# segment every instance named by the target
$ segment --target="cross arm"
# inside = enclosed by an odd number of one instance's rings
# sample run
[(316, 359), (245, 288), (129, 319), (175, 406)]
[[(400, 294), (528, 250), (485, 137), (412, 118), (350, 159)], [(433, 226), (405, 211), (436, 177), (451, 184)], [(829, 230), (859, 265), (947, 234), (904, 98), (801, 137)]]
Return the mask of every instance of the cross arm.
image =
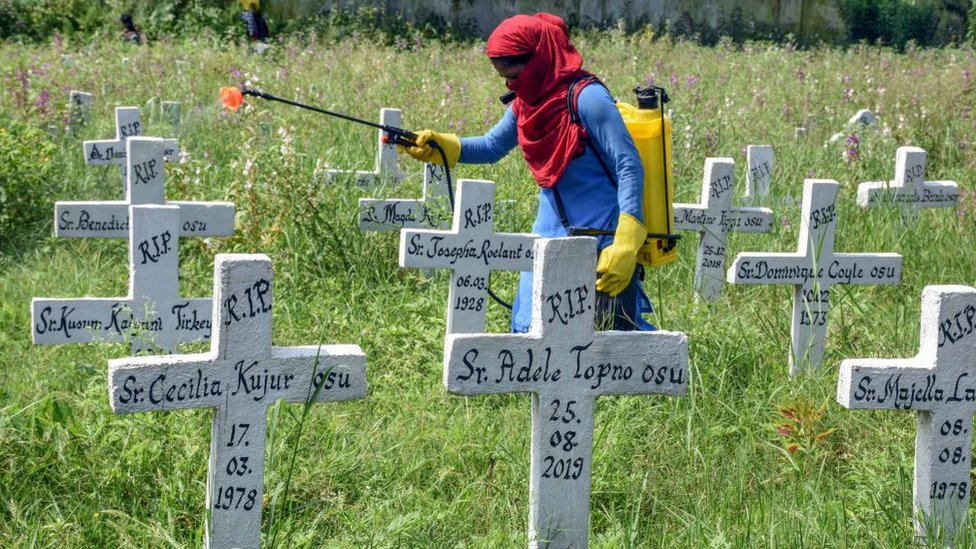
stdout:
[(536, 391), (548, 382), (557, 382), (569, 375), (552, 358), (555, 351), (542, 345), (538, 338), (527, 334), (448, 334), (445, 339), (444, 370), (444, 383), (449, 392), (462, 395), (491, 394)]
[(197, 202), (173, 201), (166, 204), (180, 206), (180, 236), (232, 236), (234, 233), (235, 207), (234, 203), (218, 201), (212, 202)]
[[(126, 148), (124, 139), (112, 139), (110, 140), (90, 140), (83, 143), (85, 158), (85, 162), (90, 165), (103, 165), (124, 164), (126, 160)], [(164, 145), (163, 158), (168, 161), (173, 161), (179, 158), (179, 148), (176, 138), (163, 140)]]
[(570, 369), (573, 378), (584, 381), (587, 388), (597, 394), (615, 395), (634, 394), (659, 394), (673, 396), (681, 396), (687, 393), (689, 353), (687, 337), (684, 333), (663, 331), (645, 332), (632, 332), (610, 331), (596, 333), (594, 341), (586, 350), (578, 348), (571, 355), (573, 363)]
[(366, 367), (366, 357), (358, 345), (312, 345), (293, 347), (272, 347), (271, 360), (275, 365), (275, 374), (284, 374), (290, 381), (277, 396), (290, 402), (305, 402), (314, 395), (314, 402), (327, 402), (359, 399), (365, 397), (367, 392)]
[(843, 406), (849, 409), (909, 409), (928, 410), (937, 402), (945, 399), (947, 390), (951, 391), (951, 385), (945, 380), (938, 378), (934, 369), (921, 367), (917, 359), (864, 359), (845, 359), (841, 364), (837, 390), (837, 401)]
[(817, 277), (816, 269), (812, 259), (796, 253), (739, 253), (727, 273), (727, 282), (738, 284), (776, 284), (799, 285), (803, 284)]
[(732, 220), (733, 224), (733, 230), (738, 232), (757, 233), (764, 233), (770, 231), (773, 214), (772, 209), (765, 207), (741, 207), (731, 210), (729, 216)]
[(128, 204), (123, 201), (111, 201), (93, 202), (55, 202), (54, 236), (61, 237), (107, 237), (124, 238), (128, 236)]
[(394, 198), (385, 200), (364, 198), (359, 198), (359, 226), (361, 231), (389, 232), (406, 228), (434, 228), (447, 227), (450, 218), (443, 218), (442, 213), (429, 208), (425, 202), (417, 199), (398, 199)]
[(674, 204), (673, 216), (674, 214), (674, 225), (677, 230), (699, 230), (706, 220), (705, 217), (709, 215), (707, 207), (699, 204), (680, 204)]
[(114, 413), (124, 413), (148, 411), (165, 411), (219, 406), (229, 398), (229, 385), (215, 364), (215, 357), (211, 352), (172, 356), (145, 356), (110, 360), (108, 364), (108, 386), (111, 406)]
[(125, 314), (125, 309), (131, 306), (131, 301), (126, 298), (81, 298), (75, 299), (33, 298), (32, 303), (31, 328), (33, 344), (82, 343), (96, 341), (116, 342), (125, 341), (129, 332), (127, 325), (131, 315)]
[[(55, 207), (55, 235), (59, 237), (82, 237), (127, 238), (129, 228), (128, 203), (123, 201), (109, 201), (93, 202), (56, 202)], [(233, 236), (235, 211), (234, 203), (228, 202), (195, 202), (173, 201), (165, 204), (180, 206), (180, 236)]]
[(113, 139), (111, 140), (103, 140), (85, 141), (83, 144), (86, 164), (99, 166), (100, 165), (124, 164), (126, 156), (124, 139)]
[(532, 271), (533, 243), (539, 237), (533, 234), (503, 233), (466, 236), (430, 230), (408, 230), (401, 232), (401, 240), (399, 262), (401, 267), (437, 268), (455, 268), (459, 265), (467, 265), (473, 274), (477, 268), (486, 274), (476, 273), (481, 276), (487, 275), (487, 270)]
[(869, 285), (890, 284), (896, 284), (900, 282), (903, 257), (896, 253), (858, 254), (849, 253), (836, 253), (827, 268), (827, 275), (832, 284), (865, 284)]

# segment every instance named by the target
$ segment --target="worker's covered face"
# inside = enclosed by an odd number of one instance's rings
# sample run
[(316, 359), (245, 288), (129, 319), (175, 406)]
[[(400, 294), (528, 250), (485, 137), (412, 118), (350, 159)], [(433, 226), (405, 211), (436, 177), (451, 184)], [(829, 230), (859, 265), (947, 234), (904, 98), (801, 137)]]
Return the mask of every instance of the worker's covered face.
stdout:
[(517, 79), (523, 72), (526, 66), (526, 63), (521, 63), (511, 64), (499, 59), (491, 59), (492, 64), (497, 73), (502, 77), (506, 79), (506, 84), (510, 89)]
[(568, 30), (563, 20), (557, 16), (545, 13), (532, 15), (517, 15), (504, 20), (489, 36), (485, 50), (497, 72), (506, 79), (506, 87), (514, 92), (519, 99), (529, 104), (534, 104), (561, 88), (582, 69), (582, 58), (569, 41)]

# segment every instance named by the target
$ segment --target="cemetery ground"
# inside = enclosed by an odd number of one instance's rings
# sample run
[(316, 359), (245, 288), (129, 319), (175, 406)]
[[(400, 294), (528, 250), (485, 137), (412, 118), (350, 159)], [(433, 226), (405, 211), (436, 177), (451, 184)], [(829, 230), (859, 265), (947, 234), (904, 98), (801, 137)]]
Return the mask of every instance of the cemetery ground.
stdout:
[[(184, 155), (166, 166), (167, 199), (234, 201), (238, 215), (235, 236), (180, 239), (180, 295), (211, 295), (215, 253), (266, 253), (275, 272), (274, 341), (276, 345), (355, 343), (366, 353), (369, 390), (365, 400), (309, 406), (281, 403), (270, 408), (262, 533), (265, 545), (308, 547), (518, 547), (526, 545), (530, 419), (528, 394), (463, 397), (448, 394), (442, 383), (445, 307), (450, 273), (398, 268), (396, 233), (360, 233), (356, 219), (358, 197), (420, 196), (422, 165), (403, 159), (408, 178), (398, 187), (361, 191), (348, 181), (325, 185), (324, 168), (371, 169), (375, 153), (375, 131), (277, 104), (251, 100), (240, 114), (220, 110), (217, 88), (247, 82), (279, 95), (374, 121), (381, 107), (402, 108), (405, 126), (480, 135), (500, 117), (503, 86), (476, 44), (429, 43), (416, 38), (386, 48), (367, 36), (323, 37), (285, 38), (264, 56), (204, 40), (130, 48), (111, 42), (0, 46), (0, 137), (17, 152), (1, 149), (3, 184), (21, 194), (16, 218), (0, 217), (0, 546), (131, 547), (195, 546), (202, 538), (211, 410), (113, 415), (106, 395), (107, 361), (128, 355), (127, 343), (47, 346), (31, 345), (31, 297), (125, 296), (127, 284), (125, 239), (55, 239), (52, 224), (53, 200), (120, 200), (118, 168), (85, 166), (80, 140), (112, 136), (114, 106), (142, 107), (146, 136), (177, 137)], [(768, 205), (775, 212), (771, 234), (730, 233), (728, 258), (739, 251), (795, 251), (803, 178), (835, 179), (840, 183), (835, 251), (896, 252), (904, 256), (901, 285), (835, 287), (823, 368), (788, 376), (792, 291), (782, 286), (727, 286), (715, 303), (695, 299), (692, 286), (697, 235), (686, 232), (675, 264), (649, 270), (646, 282), (658, 326), (688, 334), (691, 373), (687, 397), (606, 396), (596, 403), (590, 529), (591, 547), (905, 547), (911, 545), (915, 413), (845, 410), (835, 401), (839, 362), (854, 357), (912, 357), (918, 352), (920, 297), (926, 284), (976, 284), (976, 208), (972, 175), (976, 169), (975, 56), (971, 49), (893, 51), (871, 47), (798, 51), (783, 45), (722, 43), (714, 49), (612, 32), (575, 37), (589, 69), (603, 77), (617, 97), (631, 102), (634, 84), (663, 84), (673, 98), (675, 202), (698, 203), (705, 157), (734, 158), (737, 204), (742, 204), (746, 145), (773, 144), (777, 156)], [(857, 184), (893, 178), (896, 147), (915, 145), (928, 151), (927, 179), (957, 180), (961, 188), (958, 209), (927, 210), (908, 223), (894, 210), (856, 206)], [(494, 224), (497, 231), (528, 232), (538, 192), (517, 152), (494, 166), (458, 166), (453, 176), (496, 181), (499, 199), (516, 201)], [(62, 125), (68, 89), (90, 90), (95, 96), (90, 124), (73, 135), (35, 130)], [(879, 129), (844, 128), (848, 118), (863, 107), (880, 117)], [(515, 274), (495, 272), (490, 286), (507, 301), (514, 295)], [(182, 123), (175, 128), (157, 113), (162, 100), (181, 101)], [(490, 303), (488, 331), (507, 332), (507, 310)], [(969, 527), (957, 546), (976, 547), (971, 505)], [(181, 346), (194, 353), (209, 349), (209, 341)], [(13, 185), (39, 174), (30, 189)], [(846, 139), (824, 144), (838, 130)]]

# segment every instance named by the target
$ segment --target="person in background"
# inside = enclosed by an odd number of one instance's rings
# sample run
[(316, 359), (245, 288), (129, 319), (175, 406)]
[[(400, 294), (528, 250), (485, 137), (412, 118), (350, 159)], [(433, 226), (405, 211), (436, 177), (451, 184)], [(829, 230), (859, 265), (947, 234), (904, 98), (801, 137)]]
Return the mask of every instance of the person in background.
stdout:
[(241, 20), (245, 23), (247, 35), (250, 42), (264, 42), (269, 36), (269, 31), (266, 23), (261, 13), (260, 4), (260, 0), (238, 0), (243, 11), (240, 15)]
[(120, 21), (123, 26), (123, 29), (118, 38), (124, 42), (136, 44), (148, 44), (148, 40), (146, 35), (139, 27), (134, 24), (131, 14), (126, 13), (120, 16)]
[[(504, 20), (487, 39), (486, 54), (511, 93), (502, 100), (510, 102), (500, 121), (484, 136), (459, 138), (455, 135), (425, 130), (418, 133), (417, 146), (399, 149), (420, 161), (442, 163), (440, 155), (428, 142), (434, 141), (445, 150), (449, 167), (457, 163), (495, 163), (518, 145), (541, 192), (532, 232), (545, 237), (567, 236), (570, 225), (612, 231), (613, 237), (599, 236), (595, 308), (597, 329), (648, 330), (656, 329), (641, 317), (652, 308), (641, 285), (643, 272), (636, 255), (646, 238), (643, 207), (643, 165), (635, 145), (608, 90), (582, 68), (583, 59), (570, 42), (567, 27), (560, 17), (546, 13), (519, 15)], [(514, 305), (511, 327), (514, 332), (527, 332), (531, 322), (532, 273), (522, 272)], [(577, 118), (572, 120), (567, 99), (573, 82)]]

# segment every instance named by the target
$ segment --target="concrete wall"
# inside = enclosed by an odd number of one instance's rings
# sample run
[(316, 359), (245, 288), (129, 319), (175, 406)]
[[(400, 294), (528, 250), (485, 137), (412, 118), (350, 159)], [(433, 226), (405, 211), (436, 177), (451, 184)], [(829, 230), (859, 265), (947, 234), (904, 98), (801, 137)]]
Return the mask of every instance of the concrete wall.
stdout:
[(675, 23), (686, 11), (698, 25), (706, 24), (715, 29), (730, 18), (737, 7), (747, 18), (776, 28), (784, 33), (792, 33), (805, 42), (821, 38), (827, 41), (844, 36), (844, 25), (834, 0), (371, 0), (264, 0), (264, 9), (269, 15), (283, 17), (308, 16), (330, 10), (363, 6), (372, 6), (390, 12), (398, 12), (410, 17), (433, 13), (455, 24), (473, 23), (484, 37), (503, 19), (514, 14), (547, 11), (586, 25), (614, 24), (620, 19), (632, 24), (649, 22), (655, 27), (668, 20)]

